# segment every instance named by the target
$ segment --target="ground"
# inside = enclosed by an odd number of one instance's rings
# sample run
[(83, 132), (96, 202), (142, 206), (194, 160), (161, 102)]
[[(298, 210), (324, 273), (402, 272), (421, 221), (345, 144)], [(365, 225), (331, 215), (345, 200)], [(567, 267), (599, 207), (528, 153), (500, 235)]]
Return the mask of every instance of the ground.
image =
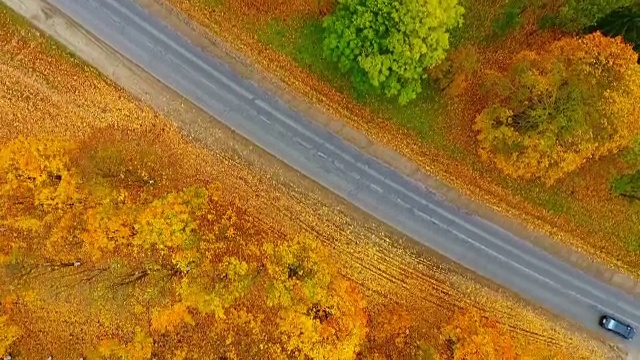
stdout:
[[(495, 334), (508, 333), (518, 355), (541, 354), (541, 348), (550, 351), (555, 358), (609, 358), (617, 355), (601, 343), (574, 331), (569, 324), (549, 322), (549, 314), (526, 305), (511, 294), (473, 276), (420, 247), (363, 214), (238, 137), (191, 105), (183, 102), (173, 93), (125, 62), (110, 65), (124, 87), (160, 106), (152, 109), (28, 25), (21, 18), (2, 7), (0, 41), (2, 45), (0, 141), (4, 154), (11, 154), (11, 147), (21, 145), (20, 135), (29, 141), (56, 141), (70, 145), (70, 168), (82, 175), (91, 196), (102, 196), (96, 190), (92, 175), (109, 168), (104, 165), (123, 160), (130, 165), (120, 178), (114, 180), (117, 187), (155, 198), (196, 186), (209, 187), (217, 183), (224, 191), (221, 206), (232, 207), (252, 220), (257, 239), (289, 239), (305, 233), (320, 241), (328, 250), (341, 279), (354, 284), (365, 300), (369, 332), (365, 341), (375, 353), (394, 358), (394, 350), (419, 347), (439, 349), (446, 359), (449, 349), (443, 343), (443, 335), (497, 329)], [(26, 358), (45, 357), (52, 353), (59, 357), (76, 356), (94, 346), (124, 351), (109, 340), (137, 345), (143, 353), (149, 340), (141, 334), (151, 331), (150, 313), (161, 299), (150, 295), (150, 303), (119, 302), (121, 293), (106, 293), (94, 318), (89, 294), (104, 294), (105, 288), (61, 279), (72, 279), (88, 264), (109, 266), (109, 271), (117, 271), (123, 265), (86, 259), (77, 264), (71, 257), (68, 262), (40, 263), (39, 269), (53, 269), (42, 277), (16, 272), (16, 263), (2, 262), (5, 275), (0, 282), (4, 317), (0, 317), (0, 325), (22, 334), (11, 341), (8, 350)], [(20, 239), (27, 243), (30, 238), (26, 233), (8, 233), (6, 223), (0, 230), (3, 247)], [(92, 47), (92, 52), (105, 63), (118, 57), (103, 48)], [(129, 274), (121, 283), (134, 283), (150, 276), (148, 270)], [(162, 183), (148, 193), (136, 190), (160, 179)], [(44, 256), (57, 259), (65, 254), (54, 247)], [(31, 146), (38, 151), (58, 148), (46, 142), (47, 146)], [(171, 346), (154, 336), (153, 341), (157, 346)], [(4, 206), (2, 216), (15, 210)], [(78, 36), (72, 27), (65, 36)], [(205, 321), (194, 312), (194, 321)], [(102, 267), (95, 267), (96, 275), (102, 274)], [(390, 323), (397, 324), (398, 328), (387, 328)]]

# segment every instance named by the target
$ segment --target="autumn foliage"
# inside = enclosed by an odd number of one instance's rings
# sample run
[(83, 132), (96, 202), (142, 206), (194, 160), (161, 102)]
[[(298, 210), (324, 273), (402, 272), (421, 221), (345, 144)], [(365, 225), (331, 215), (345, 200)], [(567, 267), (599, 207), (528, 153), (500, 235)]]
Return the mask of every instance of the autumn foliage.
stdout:
[[(128, 294), (124, 298), (148, 304), (150, 328), (131, 323), (129, 336), (111, 338), (107, 336), (92, 348), (83, 349), (103, 356), (145, 360), (155, 351), (163, 352), (182, 347), (189, 356), (197, 354), (257, 358), (305, 357), (313, 359), (354, 358), (367, 334), (367, 318), (364, 312), (365, 303), (356, 286), (339, 275), (326, 250), (314, 238), (303, 235), (289, 239), (254, 238), (253, 221), (219, 186), (195, 186), (177, 190), (159, 189), (154, 174), (137, 174), (149, 178), (144, 182), (122, 182), (122, 187), (109, 178), (88, 178), (78, 166), (84, 155), (74, 151), (74, 144), (61, 140), (18, 138), (0, 149), (0, 168), (5, 176), (0, 182), (2, 209), (0, 221), (14, 237), (2, 238), (2, 263), (29, 275), (43, 268), (60, 271), (75, 269), (95, 274), (76, 285), (80, 292), (104, 287), (117, 289), (132, 287), (139, 290)], [(2, 343), (5, 348), (16, 338), (18, 331), (9, 325), (3, 316), (0, 326), (4, 327)], [(3, 293), (24, 277), (7, 277), (0, 284)], [(203, 333), (214, 347), (207, 349), (198, 344)], [(61, 287), (63, 283), (51, 283), (52, 288)], [(134, 171), (119, 171), (137, 177)], [(102, 149), (87, 152), (89, 157)], [(54, 321), (43, 317), (40, 321)]]
[(6, 353), (10, 346), (12, 342), (16, 340), (20, 333), (19, 328), (16, 326), (8, 323), (8, 320), (6, 316), (2, 316), (0, 319), (0, 354)]
[(493, 102), (477, 117), (475, 127), (480, 145), (480, 153), (483, 158), (492, 161), (507, 174), (526, 179), (537, 179), (550, 184), (584, 164), (587, 160), (613, 153), (630, 145), (635, 136), (640, 133), (640, 69), (636, 64), (637, 56), (628, 44), (619, 39), (611, 39), (598, 33), (579, 38), (568, 38), (561, 40), (538, 52), (526, 51), (519, 54), (506, 72), (492, 71), (488, 73), (486, 90)]
[[(197, 185), (176, 189), (163, 182), (161, 176), (149, 167), (128, 164), (119, 147), (89, 146), (60, 139), (20, 138), (11, 141), (0, 148), (0, 167), (5, 175), (0, 181), (1, 224), (6, 230), (1, 238), (0, 289), (6, 314), (0, 317), (0, 353), (25, 354), (43, 343), (32, 343), (29, 334), (43, 331), (47, 342), (59, 343), (79, 327), (92, 334), (85, 342), (75, 342), (66, 354), (84, 354), (96, 358), (149, 359), (154, 357), (175, 358), (211, 357), (289, 359), (353, 359), (360, 354), (381, 358), (437, 356), (438, 342), (424, 342), (429, 333), (400, 304), (379, 310), (372, 322), (366, 300), (358, 286), (342, 276), (328, 249), (311, 235), (277, 238), (263, 236), (261, 226), (234, 196), (218, 185)], [(454, 324), (442, 330), (448, 344), (453, 341), (456, 354), (486, 353), (506, 354), (508, 341), (492, 321), (475, 318), (456, 319)], [(100, 158), (94, 169), (87, 163)]]
[(453, 360), (513, 360), (517, 358), (514, 345), (509, 335), (503, 330), (499, 328), (495, 320), (483, 316), (475, 309), (471, 308), (467, 308), (456, 313), (452, 322), (443, 329), (442, 337), (448, 349), (449, 354)]

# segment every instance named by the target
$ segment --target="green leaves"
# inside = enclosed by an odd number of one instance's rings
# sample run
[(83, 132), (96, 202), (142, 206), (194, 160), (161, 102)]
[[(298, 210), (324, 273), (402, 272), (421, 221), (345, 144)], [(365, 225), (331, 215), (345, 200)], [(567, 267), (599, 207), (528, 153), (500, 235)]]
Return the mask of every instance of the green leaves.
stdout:
[(462, 23), (463, 8), (457, 5), (457, 0), (339, 0), (335, 12), (325, 19), (324, 26), (326, 30), (324, 45), (325, 54), (329, 59), (338, 63), (341, 71), (352, 73), (355, 89), (361, 92), (381, 92), (390, 97), (397, 97), (400, 104), (405, 104), (416, 97), (422, 89), (421, 83), (425, 76), (425, 69), (432, 67), (444, 59), (449, 45), (449, 37), (448, 30)]
[(559, 18), (561, 25), (568, 30), (578, 32), (595, 23), (601, 18), (612, 11), (624, 7), (631, 6), (635, 0), (568, 0), (565, 5), (560, 9)]
[(633, 45), (636, 52), (640, 51), (640, 6), (634, 7), (626, 7), (618, 9), (608, 14), (599, 20), (593, 28), (599, 30), (604, 34), (610, 37), (622, 36), (626, 42), (630, 43)]
[(636, 172), (629, 174), (624, 175), (617, 178), (612, 181), (611, 185), (611, 189), (614, 194), (619, 196), (623, 196), (628, 198), (637, 200), (640, 199), (640, 171), (636, 171)]

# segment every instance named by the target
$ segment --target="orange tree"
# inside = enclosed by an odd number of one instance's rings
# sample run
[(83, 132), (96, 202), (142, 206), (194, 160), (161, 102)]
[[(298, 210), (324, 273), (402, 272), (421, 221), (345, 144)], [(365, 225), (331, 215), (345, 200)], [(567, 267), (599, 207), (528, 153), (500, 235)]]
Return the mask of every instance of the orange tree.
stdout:
[(442, 338), (446, 348), (448, 357), (454, 360), (508, 360), (517, 358), (514, 345), (508, 333), (499, 327), (495, 320), (482, 316), (476, 309), (471, 308), (458, 311), (455, 315), (453, 321), (442, 329)]
[[(192, 357), (350, 359), (355, 357), (367, 333), (365, 303), (356, 286), (338, 274), (336, 265), (319, 242), (311, 236), (278, 239), (255, 223), (234, 197), (218, 186), (198, 186), (175, 188), (139, 165), (129, 166), (121, 148), (78, 148), (78, 144), (56, 139), (17, 138), (0, 148), (0, 227), (0, 291), (6, 314), (0, 317), (0, 353), (8, 352), (26, 358), (46, 356), (45, 349), (60, 357), (75, 357), (85, 354), (98, 358), (146, 359), (159, 356), (170, 358)], [(90, 158), (99, 160), (100, 169), (84, 166)]]
[(597, 33), (583, 37), (563, 39), (538, 52), (526, 51), (516, 56), (507, 72), (491, 71), (487, 72), (486, 90), (491, 102), (477, 118), (473, 128), (478, 131), (479, 151), (483, 159), (492, 161), (507, 174), (526, 179), (538, 179), (550, 184), (579, 167), (587, 160), (609, 154), (629, 146), (640, 131), (640, 69), (636, 64), (637, 56), (630, 47), (620, 39), (612, 39)]

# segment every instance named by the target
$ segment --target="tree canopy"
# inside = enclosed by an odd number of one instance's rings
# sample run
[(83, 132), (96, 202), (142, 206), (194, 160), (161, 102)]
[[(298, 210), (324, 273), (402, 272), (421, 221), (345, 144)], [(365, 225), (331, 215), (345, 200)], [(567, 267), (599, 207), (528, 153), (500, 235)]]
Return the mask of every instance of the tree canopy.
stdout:
[(16, 138), (0, 148), (0, 227), (0, 357), (10, 352), (15, 358), (78, 357), (101, 359), (200, 358), (297, 359), (414, 358), (437, 358), (437, 351), (454, 341), (457, 353), (511, 354), (510, 340), (492, 320), (485, 319), (490, 326), (485, 328), (456, 320), (453, 328), (442, 329), (447, 334), (444, 345), (432, 336), (438, 330), (418, 320), (404, 304), (384, 301), (370, 308), (359, 286), (339, 273), (341, 267), (319, 240), (309, 235), (287, 236), (278, 232), (270, 232), (259, 219), (254, 219), (237, 197), (216, 184), (210, 186), (191, 182), (187, 187), (162, 180), (162, 169), (143, 164), (140, 154), (131, 153), (129, 143), (115, 146), (107, 137), (97, 144), (45, 138)]
[(351, 73), (357, 90), (379, 90), (389, 97), (397, 96), (400, 103), (404, 104), (416, 97), (421, 90), (421, 82), (425, 77), (425, 69), (434, 66), (444, 59), (449, 45), (449, 30), (462, 23), (463, 8), (457, 4), (457, 0), (339, 0), (334, 13), (325, 19), (326, 36), (324, 42), (324, 50), (329, 59), (338, 63), (341, 71)]
[(585, 161), (615, 152), (630, 145), (640, 130), (640, 69), (636, 64), (637, 56), (629, 45), (618, 39), (607, 38), (598, 32), (581, 38), (567, 38), (557, 42), (540, 52), (525, 51), (518, 55), (509, 69), (504, 73), (497, 71), (488, 72), (487, 92), (491, 103), (476, 119), (475, 129), (479, 132), (480, 153), (483, 158), (493, 160), (506, 174), (527, 179), (540, 179), (548, 185), (582, 165)]
[(513, 360), (517, 358), (514, 344), (509, 336), (503, 330), (498, 328), (495, 320), (484, 317), (475, 309), (469, 309), (465, 311), (460, 311), (455, 314), (452, 322), (443, 329), (442, 336), (448, 344), (453, 360)]
[[(338, 274), (336, 262), (329, 260), (329, 253), (315, 238), (306, 235), (278, 238), (263, 235), (238, 203), (219, 186), (193, 186), (175, 189), (161, 185), (156, 175), (142, 171), (140, 165), (129, 167), (121, 161), (126, 155), (117, 150), (98, 147), (78, 152), (76, 143), (55, 139), (18, 138), (0, 147), (0, 227), (0, 292), (3, 306), (0, 311), (0, 355), (4, 355), (15, 341), (38, 341), (21, 335), (44, 334), (46, 343), (63, 348), (65, 335), (81, 331), (88, 338), (75, 344), (65, 344), (97, 358), (149, 359), (153, 352), (170, 354), (176, 351), (185, 356), (261, 358), (353, 359), (368, 332), (364, 300), (355, 284)], [(88, 171), (80, 165), (88, 159), (101, 159), (100, 171)], [(34, 358), (40, 349), (23, 343), (24, 348), (32, 348)], [(125, 181), (125, 177), (147, 179), (141, 182)]]

